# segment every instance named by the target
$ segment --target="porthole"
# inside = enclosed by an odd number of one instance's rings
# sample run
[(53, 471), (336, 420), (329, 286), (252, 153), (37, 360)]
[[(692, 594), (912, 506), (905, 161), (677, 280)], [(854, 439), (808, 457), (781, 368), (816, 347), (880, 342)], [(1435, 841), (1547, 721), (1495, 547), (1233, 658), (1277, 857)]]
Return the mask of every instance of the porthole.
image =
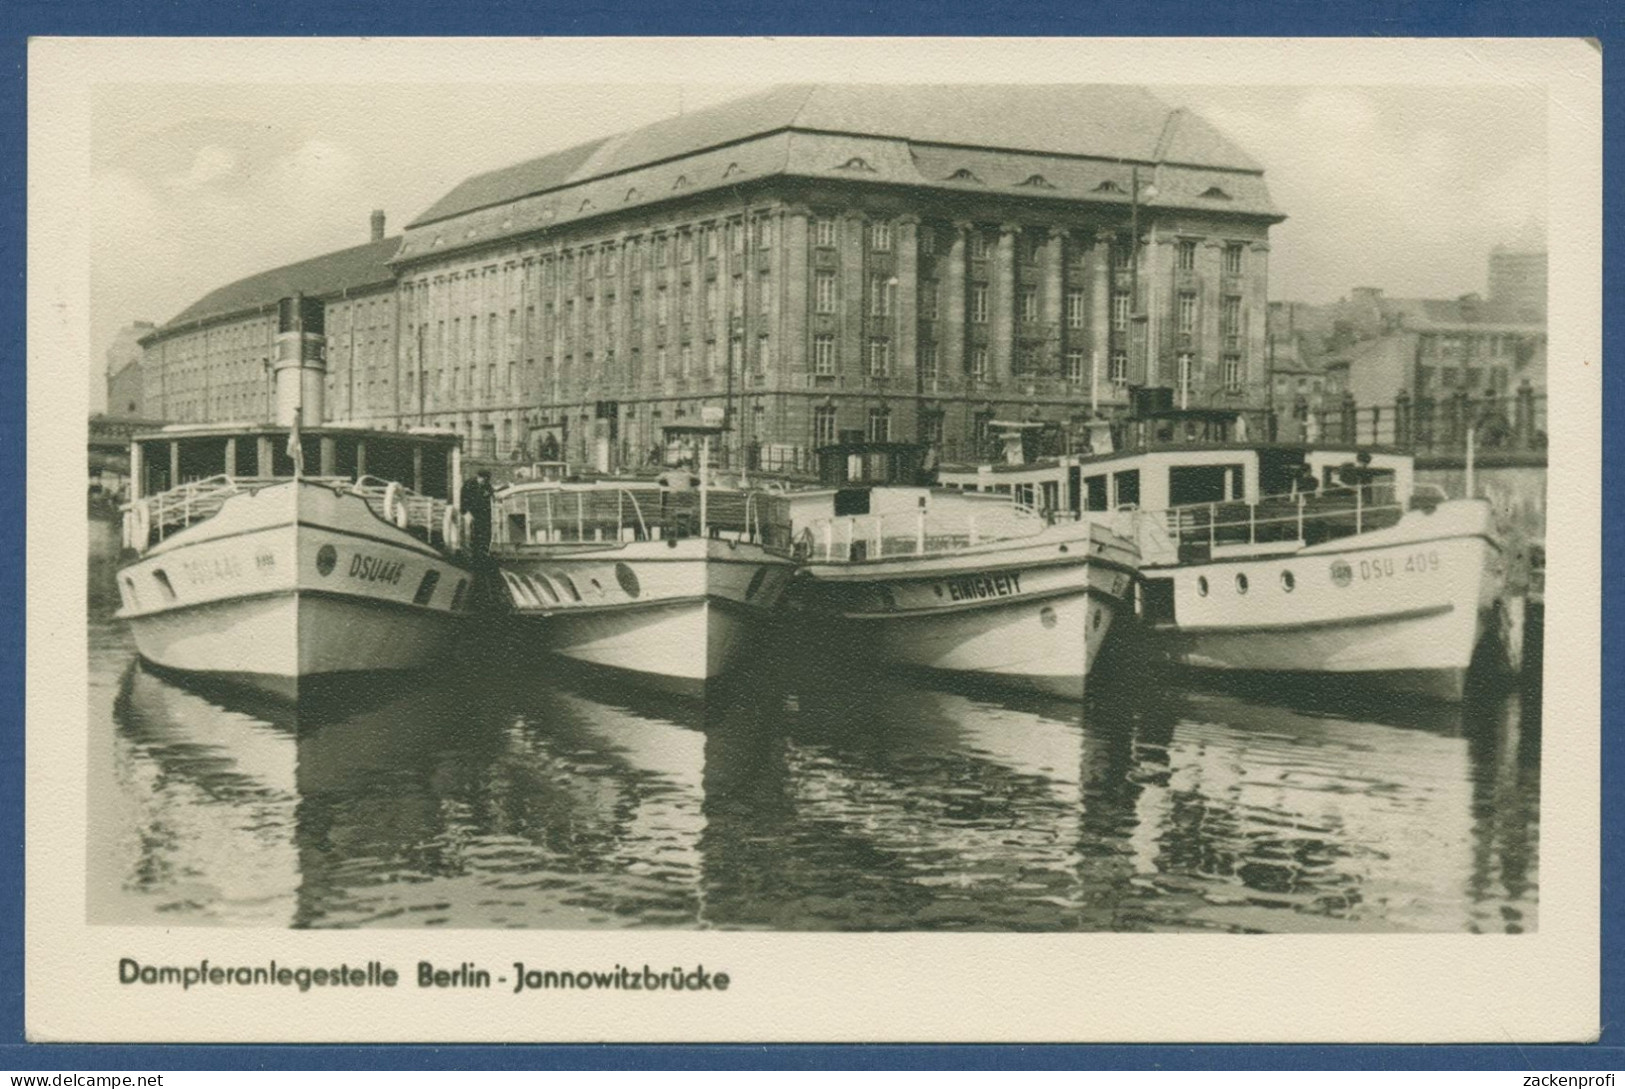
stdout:
[(1101, 626), (1103, 614), (1102, 610), (1097, 606), (1092, 610), (1091, 617), (1091, 630), (1098, 630)]
[(1199, 596), (1206, 597), (1209, 592), (1209, 587), (1208, 580), (1203, 576), (1199, 576), (1197, 580), (1197, 589)]
[(641, 588), (639, 580), (635, 572), (626, 563), (617, 563), (615, 570), (616, 579), (622, 590), (630, 597), (635, 598), (639, 596)]
[(1249, 587), (1248, 577), (1243, 573), (1238, 573), (1235, 578), (1236, 589), (1239, 594), (1247, 594)]
[(1292, 572), (1288, 570), (1283, 570), (1280, 577), (1282, 588), (1287, 592), (1292, 592), (1295, 588), (1295, 578)]
[(336, 565), (337, 555), (335, 547), (330, 544), (323, 544), (316, 554), (316, 567), (318, 574), (324, 577), (330, 574)]
[(176, 600), (177, 596), (165, 571), (156, 568), (152, 573), (155, 581), (161, 591), (165, 601), (172, 602)]
[(1056, 625), (1058, 621), (1056, 613), (1053, 607), (1045, 605), (1039, 612), (1039, 616), (1042, 626), (1047, 629), (1053, 629)]

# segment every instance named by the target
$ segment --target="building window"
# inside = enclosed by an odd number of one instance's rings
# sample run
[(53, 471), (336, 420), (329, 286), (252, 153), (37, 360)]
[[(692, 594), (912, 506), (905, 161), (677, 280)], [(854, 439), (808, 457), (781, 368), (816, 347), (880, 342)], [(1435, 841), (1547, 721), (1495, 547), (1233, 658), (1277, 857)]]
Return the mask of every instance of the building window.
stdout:
[(1188, 343), (1188, 338), (1195, 332), (1196, 306), (1196, 294), (1188, 292), (1179, 294), (1177, 302), (1177, 330), (1183, 340)]
[(707, 224), (703, 229), (704, 254), (708, 257), (715, 257), (718, 252), (718, 230), (714, 224)]
[(876, 251), (889, 251), (892, 247), (892, 224), (887, 221), (878, 221), (871, 224), (870, 231), (870, 238), (871, 248)]
[(626, 248), (627, 263), (630, 272), (642, 271), (642, 249), (641, 240), (637, 239), (627, 241)]
[(666, 377), (668, 369), (668, 357), (667, 348), (663, 345), (657, 347), (656, 351), (655, 372), (656, 378), (662, 380)]
[(1039, 318), (1039, 306), (1038, 291), (1035, 286), (1023, 286), (1020, 293), (1020, 309), (1022, 322), (1030, 323), (1037, 322)]
[(974, 284), (971, 289), (971, 316), (970, 320), (974, 323), (986, 323), (988, 319), (988, 286), (981, 284)]
[(659, 235), (655, 241), (655, 258), (657, 266), (662, 267), (668, 266), (670, 262), (670, 241), (667, 235)]
[(713, 339), (707, 341), (705, 345), (705, 358), (706, 374), (715, 375), (718, 369), (719, 355), (717, 341)]
[(815, 447), (827, 446), (835, 443), (837, 439), (837, 409), (832, 406), (819, 406), (813, 412), (813, 441)]
[(1082, 329), (1086, 323), (1086, 302), (1084, 290), (1079, 289), (1071, 289), (1066, 293), (1065, 308), (1066, 323), (1069, 328)]
[(971, 353), (971, 365), (970, 372), (973, 379), (977, 381), (986, 381), (988, 373), (988, 349), (984, 347), (975, 347)]
[(1126, 270), (1130, 264), (1132, 245), (1132, 240), (1125, 236), (1120, 236), (1112, 239), (1109, 245), (1109, 257), (1110, 267), (1115, 270)]
[(1241, 296), (1225, 296), (1222, 302), (1221, 325), (1221, 333), (1225, 348), (1230, 351), (1240, 350), (1242, 319)]
[(718, 289), (715, 281), (708, 281), (705, 286), (704, 303), (706, 321), (714, 321), (717, 316), (718, 300)]
[(815, 246), (832, 249), (837, 243), (837, 222), (832, 218), (819, 218), (814, 221), (814, 230)]
[(835, 365), (834, 336), (829, 334), (820, 334), (814, 337), (814, 374), (819, 375), (833, 375), (835, 371)]
[(868, 420), (867, 437), (870, 442), (889, 442), (891, 438), (891, 421), (889, 408), (877, 407), (868, 410)]
[(686, 377), (691, 374), (693, 369), (692, 344), (683, 344), (680, 349), (679, 366), (679, 376)]
[(762, 215), (755, 218), (752, 223), (753, 233), (753, 243), (756, 248), (763, 249), (770, 247), (772, 243), (772, 223), (768, 216)]
[(1111, 384), (1115, 387), (1121, 388), (1126, 386), (1128, 382), (1128, 356), (1126, 350), (1119, 349), (1113, 351), (1111, 356), (1108, 377)]
[(972, 421), (971, 436), (974, 447), (979, 451), (986, 448), (990, 440), (992, 419), (992, 413), (987, 411), (978, 411), (973, 417)]
[(665, 328), (669, 321), (670, 299), (666, 288), (662, 286), (657, 289), (656, 300), (657, 324), (661, 329)]
[(1197, 243), (1193, 240), (1180, 240), (1177, 245), (1177, 267), (1179, 271), (1186, 272), (1194, 271), (1196, 266), (1196, 257)]
[(938, 346), (934, 343), (923, 343), (919, 348), (917, 367), (922, 377), (929, 379), (936, 379), (938, 372)]
[(1230, 392), (1239, 392), (1242, 388), (1242, 364), (1240, 355), (1231, 353), (1225, 355), (1223, 361), (1223, 377), (1225, 389)]
[(730, 292), (730, 315), (738, 316), (743, 314), (745, 301), (745, 288), (743, 276), (735, 276), (732, 281)]
[(680, 233), (679, 240), (679, 261), (685, 263), (690, 262), (694, 259), (695, 253), (694, 237), (692, 232), (685, 230)]
[(815, 280), (815, 309), (817, 313), (830, 314), (835, 312), (836, 286), (835, 274), (831, 271), (821, 271), (817, 273)]
[(884, 338), (872, 338), (869, 345), (869, 369), (872, 377), (885, 377), (889, 375), (890, 369), (890, 341)]
[(772, 282), (769, 276), (765, 273), (758, 279), (758, 314), (765, 318), (771, 316), (772, 293)]
[(1177, 354), (1177, 380), (1179, 389), (1187, 394), (1191, 391), (1194, 374), (1193, 369), (1194, 360), (1193, 353), (1186, 351)]
[(970, 255), (973, 260), (985, 260), (988, 256), (988, 240), (986, 234), (980, 230), (972, 229), (968, 238)]
[(936, 239), (935, 232), (928, 227), (919, 231), (919, 253), (923, 256), (934, 256), (936, 251)]
[(926, 281), (922, 283), (919, 298), (919, 317), (924, 320), (936, 320), (939, 315), (938, 288), (935, 281)]
[(1129, 325), (1131, 300), (1129, 291), (1114, 291), (1112, 297), (1112, 331), (1118, 333), (1127, 333)]
[(1223, 270), (1225, 275), (1240, 275), (1243, 271), (1243, 264), (1244, 244), (1237, 242), (1225, 243), (1223, 255)]
[(730, 220), (727, 227), (730, 252), (735, 255), (741, 255), (744, 251), (744, 228), (742, 222), (735, 220)]
[(895, 286), (889, 276), (878, 274), (870, 277), (871, 315), (877, 317), (889, 317), (892, 312), (892, 302), (895, 292)]
[(771, 344), (769, 334), (760, 333), (757, 340), (757, 369), (762, 372), (766, 372), (771, 366)]
[(1084, 353), (1077, 349), (1067, 350), (1065, 357), (1065, 375), (1068, 381), (1074, 383), (1081, 383), (1084, 377)]

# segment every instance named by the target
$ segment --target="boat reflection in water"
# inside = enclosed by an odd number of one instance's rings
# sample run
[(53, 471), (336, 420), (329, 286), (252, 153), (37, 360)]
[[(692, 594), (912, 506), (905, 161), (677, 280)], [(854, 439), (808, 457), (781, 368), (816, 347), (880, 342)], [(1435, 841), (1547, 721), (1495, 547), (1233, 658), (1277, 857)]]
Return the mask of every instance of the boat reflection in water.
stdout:
[(1536, 926), (1539, 724), (1517, 696), (1420, 711), (1408, 722), (1379, 707), (1276, 706), (1231, 693), (1147, 699), (1097, 686), (1086, 704), (986, 698), (851, 674), (771, 680), (756, 671), (724, 699), (668, 702), (579, 682), (529, 682), (473, 668), (431, 686), (394, 688), (359, 706), (301, 707), (297, 727), (274, 713), (181, 688), (134, 665), (117, 637), (93, 642), (93, 669), (108, 696), (92, 750), (92, 921), (103, 923), (449, 927), (1325, 931), (1361, 930), (1520, 931)]

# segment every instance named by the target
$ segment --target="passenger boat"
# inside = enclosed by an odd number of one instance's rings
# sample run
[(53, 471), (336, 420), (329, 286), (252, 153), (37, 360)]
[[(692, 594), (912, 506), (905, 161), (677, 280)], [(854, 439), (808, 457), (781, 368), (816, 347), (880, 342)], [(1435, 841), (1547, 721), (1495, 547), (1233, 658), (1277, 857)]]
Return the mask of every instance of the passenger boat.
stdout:
[(794, 572), (784, 498), (745, 488), (715, 486), (709, 466), (709, 442), (717, 427), (666, 428), (668, 438), (680, 433), (699, 436), (701, 453), (698, 477), (685, 470), (667, 472), (656, 480), (605, 479), (569, 481), (559, 472), (505, 486), (496, 493), (492, 554), (513, 612), (534, 644), (564, 658), (629, 674), (668, 690), (697, 695), (741, 658), (770, 618)]
[(1081, 699), (1090, 672), (1119, 612), (1132, 607), (1137, 551), (1133, 514), (1096, 513), (1059, 520), (1013, 498), (923, 486), (922, 449), (911, 444), (836, 444), (818, 451), (825, 489), (790, 494), (791, 514), (806, 580), (804, 603), (810, 614), (835, 624), (834, 639), (868, 660)]
[[(295, 701), (312, 682), (348, 679), (380, 671), (420, 669), (446, 661), (470, 607), (474, 574), (457, 550), (462, 530), (456, 504), (461, 455), (457, 435), (302, 426), (305, 411), (321, 419), (320, 337), (305, 324), (320, 308), (298, 297), (284, 301), (276, 376), (277, 423), (174, 426), (132, 437), (132, 495), (123, 512), (123, 543), (137, 558), (117, 573), (121, 609), (142, 658), (154, 667), (198, 679), (241, 685)], [(307, 450), (317, 471), (306, 473)]]
[(1500, 603), (1507, 567), (1487, 500), (1446, 498), (1440, 490), (1415, 483), (1412, 456), (1396, 449), (1250, 442), (1235, 411), (1166, 409), (1144, 413), (1118, 427), (1098, 421), (1089, 453), (1028, 462), (1013, 456), (1003, 464), (940, 471), (941, 483), (978, 493), (1005, 493), (1043, 508), (1068, 512), (1139, 509), (1140, 613), (1176, 662), (1191, 668), (1228, 674), (1351, 680), (1382, 689), (1455, 700), (1462, 698), (1469, 666), (1487, 635), (1499, 635), (1507, 615)]

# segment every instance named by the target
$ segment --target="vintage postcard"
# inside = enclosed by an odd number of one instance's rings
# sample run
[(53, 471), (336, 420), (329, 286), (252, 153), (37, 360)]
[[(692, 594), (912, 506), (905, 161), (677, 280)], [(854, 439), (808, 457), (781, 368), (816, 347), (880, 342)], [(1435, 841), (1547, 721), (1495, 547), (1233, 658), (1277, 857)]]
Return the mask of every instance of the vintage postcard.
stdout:
[(1598, 1033), (1601, 61), (1586, 41), (708, 40), (37, 40), (30, 50), (27, 1033), (37, 1041), (1585, 1041)]

